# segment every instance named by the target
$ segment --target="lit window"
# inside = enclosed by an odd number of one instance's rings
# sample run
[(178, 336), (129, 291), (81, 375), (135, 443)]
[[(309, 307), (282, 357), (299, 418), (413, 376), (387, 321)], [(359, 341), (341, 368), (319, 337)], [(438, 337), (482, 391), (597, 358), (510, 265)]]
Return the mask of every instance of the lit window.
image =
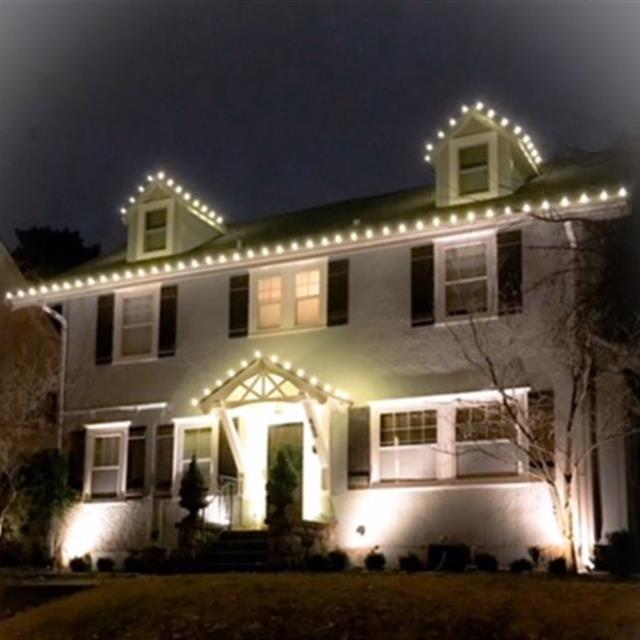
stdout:
[(136, 295), (122, 298), (120, 355), (125, 358), (154, 354), (155, 324), (155, 296), (152, 294)]
[(487, 257), (487, 242), (451, 247), (445, 249), (444, 263), (444, 287), (445, 315), (448, 317), (466, 315), (474, 313), (486, 313), (489, 309), (489, 299)]
[(282, 310), (282, 278), (279, 276), (260, 278), (258, 282), (258, 329), (278, 328), (281, 324)]
[(459, 150), (458, 160), (459, 164), (459, 195), (466, 195), (488, 191), (489, 187), (488, 158), (488, 145), (482, 144), (463, 148)]
[(382, 447), (425, 444), (434, 444), (437, 440), (437, 411), (433, 410), (416, 411), (380, 414), (380, 443)]
[(317, 268), (313, 270), (303, 271), (296, 273), (295, 278), (296, 312), (296, 326), (309, 326), (318, 324), (320, 321), (321, 308), (320, 293), (320, 272)]
[(144, 232), (144, 253), (150, 253), (158, 251), (164, 251), (167, 247), (167, 212), (166, 208), (160, 208), (158, 209), (150, 210), (145, 213)]
[(94, 452), (91, 481), (91, 494), (96, 497), (105, 496), (115, 496), (118, 492), (118, 485), (121, 435), (106, 435), (104, 436), (96, 436), (94, 440)]
[(212, 469), (212, 431), (211, 427), (205, 427), (203, 428), (193, 428), (184, 430), (184, 442), (182, 464), (183, 462), (183, 473), (186, 471), (192, 459), (195, 457), (197, 465), (204, 479), (205, 485), (209, 486)]

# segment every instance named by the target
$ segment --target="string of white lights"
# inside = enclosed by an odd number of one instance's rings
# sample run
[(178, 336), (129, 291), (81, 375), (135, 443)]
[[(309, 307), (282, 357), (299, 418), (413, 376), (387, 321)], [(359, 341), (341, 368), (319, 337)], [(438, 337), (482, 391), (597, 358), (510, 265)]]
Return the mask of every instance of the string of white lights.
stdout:
[[(297, 377), (301, 379), (327, 394), (341, 400), (349, 400), (350, 394), (328, 383), (321, 383), (316, 376), (307, 374), (303, 368), (294, 368), (291, 362), (281, 360), (278, 355), (272, 354), (268, 359), (272, 364), (286, 372), (293, 372)], [(250, 361), (245, 359), (240, 361), (240, 369), (237, 371), (233, 369), (228, 369), (224, 378), (216, 379), (214, 388), (206, 387), (202, 388), (202, 398), (192, 397), (190, 402), (192, 407), (196, 407), (211, 394), (223, 386), (234, 377), (245, 370), (263, 357), (261, 351), (255, 351), (253, 355), (254, 359)]]
[(332, 236), (324, 235), (319, 238), (308, 238), (304, 240), (291, 240), (287, 245), (283, 243), (246, 249), (242, 253), (238, 250), (205, 255), (187, 260), (183, 258), (175, 261), (167, 261), (145, 267), (132, 267), (122, 270), (107, 272), (31, 286), (26, 289), (19, 289), (5, 293), (6, 300), (21, 299), (36, 299), (50, 295), (57, 297), (66, 292), (102, 287), (106, 285), (127, 282), (140, 282), (163, 274), (190, 273), (221, 267), (230, 263), (239, 266), (274, 257), (293, 257), (309, 250), (339, 246), (363, 246), (384, 240), (392, 241), (411, 232), (425, 232), (484, 222), (493, 218), (506, 217), (546, 215), (555, 207), (565, 210), (570, 206), (581, 207), (607, 203), (613, 200), (625, 200), (628, 194), (626, 187), (622, 187), (611, 193), (605, 190), (590, 195), (584, 192), (577, 196), (564, 195), (554, 202), (546, 199), (536, 205), (525, 202), (515, 209), (511, 206), (489, 207), (483, 210), (476, 208), (458, 212), (450, 212), (446, 216), (434, 215), (427, 220), (419, 219), (410, 224), (401, 222), (394, 225), (386, 224), (376, 228), (370, 227), (363, 230), (352, 229)]
[[(474, 111), (482, 114), (494, 122), (503, 129), (516, 137), (525, 154), (535, 168), (543, 161), (537, 148), (529, 135), (523, 131), (521, 126), (517, 125), (511, 127), (511, 123), (509, 119), (505, 117), (498, 117), (494, 109), (487, 107), (483, 102), (479, 101), (472, 108), (462, 104), (461, 109), (463, 117), (470, 112)], [(426, 145), (427, 154), (425, 156), (425, 161), (431, 164), (432, 158), (432, 153), (441, 140), (443, 140), (447, 135), (443, 129), (437, 132), (438, 143), (427, 142)], [(459, 119), (452, 117), (447, 121), (450, 128), (456, 127), (459, 123)]]

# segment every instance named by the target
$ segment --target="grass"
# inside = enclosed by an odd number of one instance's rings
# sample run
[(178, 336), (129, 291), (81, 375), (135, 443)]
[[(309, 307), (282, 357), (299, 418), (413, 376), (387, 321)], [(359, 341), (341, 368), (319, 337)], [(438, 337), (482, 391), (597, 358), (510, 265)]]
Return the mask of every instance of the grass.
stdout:
[(547, 576), (404, 574), (266, 574), (117, 578), (92, 589), (18, 614), (0, 624), (1, 640), (27, 639), (68, 640), (136, 639), (141, 640), (256, 639), (319, 639), (362, 640), (370, 638), (497, 640), (586, 640), (640, 637), (640, 583), (587, 579), (554, 579)]

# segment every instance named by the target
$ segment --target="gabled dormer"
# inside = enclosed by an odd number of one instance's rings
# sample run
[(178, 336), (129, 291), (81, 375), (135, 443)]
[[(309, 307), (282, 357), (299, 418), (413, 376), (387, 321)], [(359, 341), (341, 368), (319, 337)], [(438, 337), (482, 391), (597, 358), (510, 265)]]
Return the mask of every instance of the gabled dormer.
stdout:
[(134, 262), (150, 259), (167, 257), (186, 252), (226, 232), (222, 217), (162, 172), (147, 176), (147, 186), (138, 186), (138, 196), (129, 198), (128, 206), (121, 209), (124, 223), (127, 227), (127, 262)]
[(459, 118), (450, 118), (448, 129), (439, 131), (435, 143), (428, 143), (425, 159), (434, 166), (436, 181), (436, 205), (440, 207), (456, 206), (510, 195), (531, 178), (538, 174), (538, 165), (541, 161), (540, 156), (529, 135), (507, 118), (499, 116), (479, 101), (474, 107), (463, 106)]

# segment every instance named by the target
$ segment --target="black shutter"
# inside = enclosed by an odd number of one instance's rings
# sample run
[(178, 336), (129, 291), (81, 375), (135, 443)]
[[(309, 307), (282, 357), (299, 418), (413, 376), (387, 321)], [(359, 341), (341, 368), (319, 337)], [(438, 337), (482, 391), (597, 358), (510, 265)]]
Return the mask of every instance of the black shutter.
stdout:
[(521, 312), (523, 307), (522, 280), (522, 234), (520, 230), (499, 233), (497, 237), (497, 256), (499, 303), (498, 310), (500, 314), (511, 314)]
[(146, 426), (132, 426), (129, 428), (128, 439), (126, 478), (126, 490), (128, 494), (142, 494), (145, 486), (146, 466)]
[(161, 287), (160, 310), (160, 316), (158, 342), (158, 356), (163, 357), (174, 356), (176, 347), (177, 309), (177, 303), (178, 289), (176, 285)]
[(243, 274), (230, 277), (229, 302), (229, 338), (244, 337), (248, 335), (249, 288), (249, 274)]
[(69, 448), (68, 452), (69, 458), (69, 486), (73, 489), (80, 491), (83, 489), (84, 480), (85, 454), (86, 430), (82, 429), (69, 432)]
[(369, 486), (370, 476), (370, 409), (366, 407), (354, 407), (349, 409), (348, 420), (348, 487), (353, 488)]
[(349, 259), (331, 260), (328, 266), (328, 290), (327, 313), (327, 322), (328, 326), (334, 326), (348, 324), (349, 306)]
[(553, 468), (555, 460), (554, 402), (554, 394), (553, 390), (532, 391), (528, 395), (528, 418), (527, 425), (532, 441), (529, 452), (530, 467), (534, 470), (538, 470), (545, 465)]
[(173, 476), (173, 459), (174, 437), (174, 429), (173, 424), (166, 424), (157, 426), (156, 438), (155, 459), (155, 487), (158, 492), (162, 493), (171, 491)]
[(98, 296), (97, 305), (96, 345), (95, 352), (95, 364), (108, 364), (112, 362), (113, 354), (113, 332), (114, 310), (114, 294)]
[(435, 320), (434, 307), (434, 276), (433, 253), (433, 244), (418, 246), (411, 248), (411, 326), (421, 326), (433, 324)]

